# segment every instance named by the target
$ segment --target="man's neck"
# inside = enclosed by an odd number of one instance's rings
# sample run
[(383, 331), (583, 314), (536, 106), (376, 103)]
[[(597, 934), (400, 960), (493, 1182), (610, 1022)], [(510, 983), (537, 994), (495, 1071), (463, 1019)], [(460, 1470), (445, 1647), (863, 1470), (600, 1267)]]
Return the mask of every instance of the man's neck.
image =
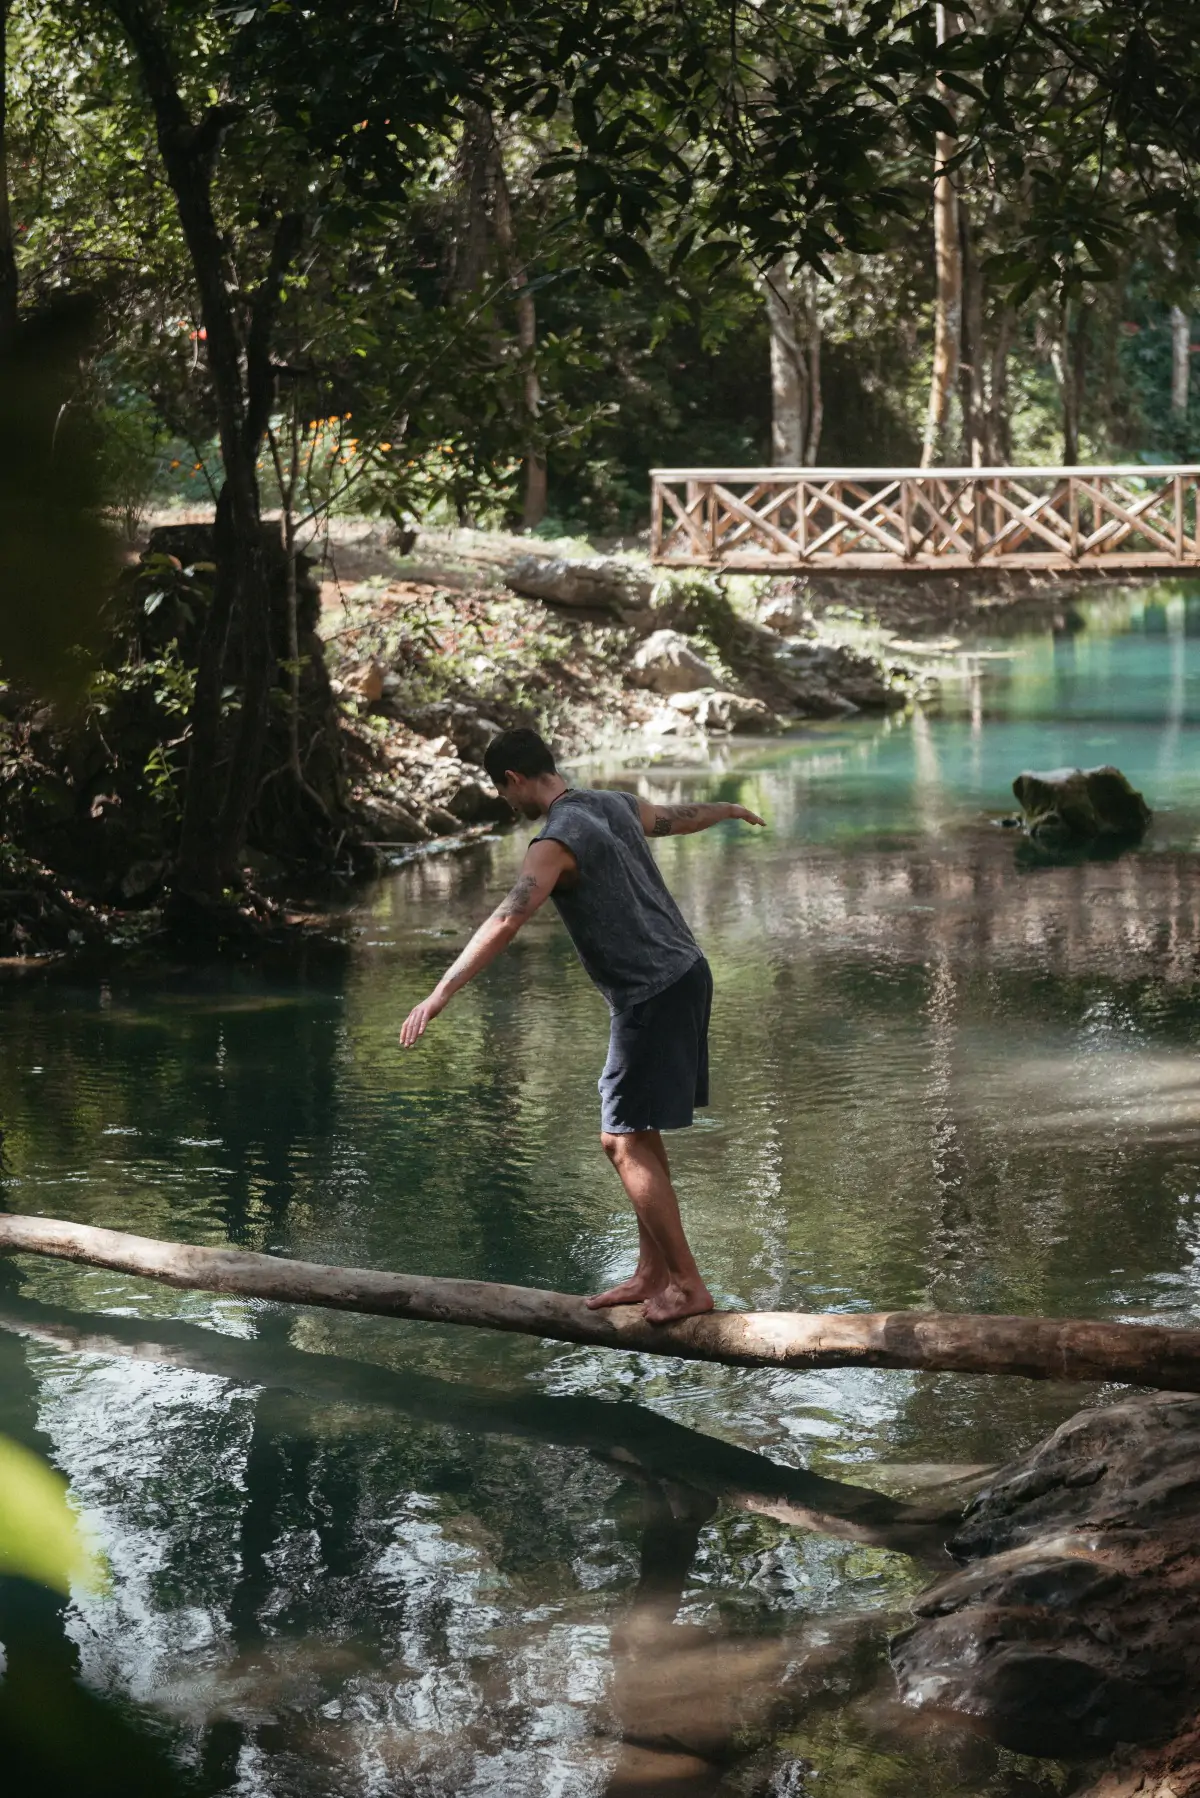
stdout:
[(539, 782), (537, 797), (544, 817), (555, 801), (568, 791), (567, 784), (558, 774), (544, 776), (544, 782)]

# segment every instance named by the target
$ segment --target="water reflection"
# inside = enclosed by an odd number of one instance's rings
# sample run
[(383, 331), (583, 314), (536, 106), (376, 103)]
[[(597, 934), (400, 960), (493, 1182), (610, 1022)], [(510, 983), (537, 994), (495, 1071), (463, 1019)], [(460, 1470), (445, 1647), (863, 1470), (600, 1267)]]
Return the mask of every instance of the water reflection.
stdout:
[[(45, 1641), (94, 1691), (151, 1706), (199, 1792), (218, 1795), (678, 1792), (980, 1795), (1035, 1790), (1043, 1774), (898, 1712), (883, 1653), (888, 1633), (937, 1564), (939, 1531), (922, 1517), (955, 1497), (918, 1493), (898, 1465), (978, 1466), (1010, 1457), (1080, 1405), (1080, 1389), (865, 1370), (757, 1373), (170, 1293), (115, 1274), (21, 1261), (0, 1298), (0, 1426), (53, 1454), (104, 1544), (114, 1573), (109, 1593), (44, 1611)], [(973, 656), (926, 716), (820, 727), (786, 742), (721, 749), (708, 770), (605, 771), (664, 800), (698, 792), (743, 799), (772, 819), (766, 838), (700, 837), (660, 845), (668, 873), (717, 971), (713, 1112), (675, 1151), (690, 1231), (717, 1292), (752, 1307), (863, 1308), (910, 1305), (1193, 1320), (1200, 1306), (1200, 1091), (1195, 1068), (1200, 665), (1188, 607), (1171, 597), (1157, 632), (1136, 597), (1069, 640), (1042, 634), (1004, 661)], [(511, 875), (521, 843), (508, 838), (402, 869), (364, 908), (347, 962), (296, 975), (236, 969), (61, 976), (6, 989), (0, 1084), (8, 1204), (178, 1239), (249, 1246), (323, 1260), (582, 1289), (628, 1271), (633, 1227), (594, 1137), (606, 1018), (552, 919), (539, 920), (408, 1058), (395, 1047), (397, 1023)], [(1097, 759), (1122, 765), (1157, 811), (1147, 842), (1120, 860), (1020, 869), (995, 822), (1020, 768)]]

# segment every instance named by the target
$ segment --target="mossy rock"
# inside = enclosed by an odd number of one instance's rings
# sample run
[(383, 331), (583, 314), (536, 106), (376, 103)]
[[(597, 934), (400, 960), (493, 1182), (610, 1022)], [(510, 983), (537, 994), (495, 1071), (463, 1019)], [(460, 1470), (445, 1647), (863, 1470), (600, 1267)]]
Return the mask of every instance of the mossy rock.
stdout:
[(1042, 773), (1025, 771), (1013, 781), (1013, 791), (1020, 805), (1031, 838), (1050, 843), (1082, 844), (1102, 839), (1138, 840), (1143, 834), (1153, 816), (1143, 797), (1117, 768), (1108, 765), (1090, 769), (1060, 769)]

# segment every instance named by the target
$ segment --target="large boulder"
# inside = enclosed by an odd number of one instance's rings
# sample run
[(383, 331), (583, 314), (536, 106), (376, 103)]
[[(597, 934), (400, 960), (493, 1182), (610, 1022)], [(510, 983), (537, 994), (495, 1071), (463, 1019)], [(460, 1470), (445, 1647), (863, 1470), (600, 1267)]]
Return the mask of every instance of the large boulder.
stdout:
[(655, 582), (648, 568), (616, 558), (600, 557), (576, 559), (547, 557), (528, 554), (507, 567), (505, 574), (508, 585), (518, 594), (565, 606), (623, 612), (628, 609), (640, 611), (649, 606)]
[(417, 844), (427, 842), (433, 832), (401, 800), (364, 792), (352, 802), (350, 809), (365, 840), (375, 846)]
[(720, 690), (702, 689), (698, 691), (675, 693), (668, 701), (668, 706), (705, 732), (767, 732), (776, 727), (776, 719), (764, 702), (747, 696)]
[(857, 710), (899, 709), (907, 702), (905, 680), (893, 682), (885, 665), (876, 657), (845, 644), (789, 636), (773, 648), (774, 674), (801, 712), (831, 715)]
[(1103, 838), (1134, 840), (1142, 835), (1153, 816), (1143, 797), (1116, 767), (1103, 766), (1090, 769), (1066, 768), (1043, 773), (1023, 772), (1013, 781), (1013, 791), (1021, 806), (1031, 838), (1052, 843), (1082, 844)]
[[(911, 1706), (957, 1713), (1016, 1752), (1047, 1756), (1094, 1756), (1123, 1743), (1160, 1745), (1193, 1728), (1200, 1703), (1200, 1397), (1156, 1392), (1076, 1415), (1024, 1457), (1003, 1469), (971, 1503), (948, 1549), (968, 1567), (925, 1593), (914, 1605), (917, 1623), (893, 1643), (892, 1657), (902, 1697)], [(1188, 1780), (1171, 1787), (1177, 1798), (1200, 1791), (1200, 1770), (1194, 1762)]]
[(686, 636), (672, 629), (658, 629), (639, 645), (632, 662), (629, 676), (633, 683), (664, 695), (670, 695), (718, 685), (718, 675)]

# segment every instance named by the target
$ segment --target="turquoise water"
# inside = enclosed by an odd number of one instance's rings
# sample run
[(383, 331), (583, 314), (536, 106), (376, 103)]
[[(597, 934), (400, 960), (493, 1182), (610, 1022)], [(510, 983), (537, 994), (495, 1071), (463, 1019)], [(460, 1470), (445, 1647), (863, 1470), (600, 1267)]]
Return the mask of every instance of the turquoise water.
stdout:
[[(51, 1456), (110, 1562), (107, 1590), (23, 1609), (0, 1582), (0, 1638), (11, 1656), (30, 1640), (153, 1724), (202, 1794), (497, 1794), (1021, 1794), (1054, 1789), (1059, 1773), (897, 1706), (884, 1654), (911, 1595), (938, 1572), (939, 1531), (914, 1532), (885, 1500), (866, 1513), (854, 1488), (950, 1499), (967, 1471), (1011, 1457), (1096, 1394), (1086, 1388), (867, 1371), (753, 1372), (181, 1294), (107, 1273), (21, 1260), (0, 1286), (0, 1427)], [(1200, 1087), (1195, 969), (1200, 831), (1200, 605), (1154, 592), (1088, 610), (1086, 631), (970, 646), (936, 706), (714, 751), (710, 766), (578, 770), (656, 797), (735, 796), (768, 816), (769, 833), (723, 830), (659, 845), (662, 864), (716, 971), (713, 1109), (671, 1148), (687, 1223), (712, 1289), (728, 1304), (830, 1310), (917, 1306), (1192, 1321), (1200, 1311)], [(553, 917), (539, 918), (408, 1056), (395, 1043), (399, 1022), (514, 876), (523, 837), (406, 865), (364, 899), (345, 958), (299, 971), (176, 968), (21, 976), (5, 984), (0, 1095), (7, 1205), (187, 1241), (238, 1244), (312, 1259), (588, 1290), (633, 1265), (633, 1224), (595, 1139), (606, 1017)], [(1037, 864), (1000, 824), (1021, 768), (1103, 760), (1122, 766), (1156, 809), (1147, 843), (1116, 860)]]

